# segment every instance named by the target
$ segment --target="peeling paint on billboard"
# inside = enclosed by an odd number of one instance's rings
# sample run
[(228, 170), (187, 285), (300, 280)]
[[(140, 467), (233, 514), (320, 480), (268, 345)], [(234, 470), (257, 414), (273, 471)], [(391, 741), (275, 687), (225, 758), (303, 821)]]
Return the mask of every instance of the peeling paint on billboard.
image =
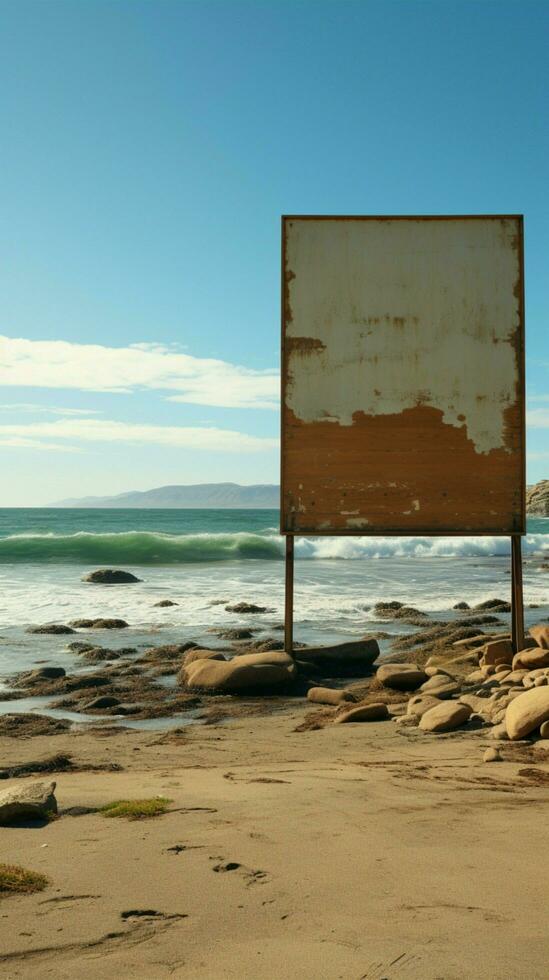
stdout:
[(461, 218), (288, 217), (283, 220), (283, 355), (282, 530), (307, 533), (510, 533), (524, 531), (524, 420), (522, 219), (516, 215)]

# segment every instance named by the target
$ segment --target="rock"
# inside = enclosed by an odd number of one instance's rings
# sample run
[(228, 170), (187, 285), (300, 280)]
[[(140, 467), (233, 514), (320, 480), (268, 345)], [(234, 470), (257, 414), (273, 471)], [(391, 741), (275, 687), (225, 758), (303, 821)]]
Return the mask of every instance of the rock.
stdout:
[(508, 736), (510, 740), (522, 739), (540, 727), (542, 723), (549, 719), (549, 686), (530, 689), (517, 697), (509, 704), (506, 711), (505, 720)]
[(549, 651), (549, 625), (539, 624), (538, 625), (531, 627), (529, 631), (530, 635), (534, 640), (538, 646)]
[(119, 584), (140, 582), (141, 580), (131, 573), (121, 570), (105, 568), (93, 571), (83, 577), (83, 581), (100, 584)]
[(128, 623), (122, 619), (112, 618), (96, 618), (94, 619), (79, 619), (71, 622), (71, 626), (78, 628), (93, 629), (119, 629), (128, 628)]
[[(327, 646), (316, 646), (307, 647), (303, 654), (303, 659), (318, 669), (329, 671), (332, 676), (345, 676), (368, 671), (379, 655), (379, 647), (377, 641), (372, 639), (368, 639)], [(301, 663), (301, 655), (296, 654)]]
[(479, 650), (482, 658), (481, 662), (485, 665), (495, 665), (504, 664), (511, 665), (513, 658), (513, 649), (511, 641), (507, 639), (497, 639), (485, 643)]
[(80, 641), (74, 641), (67, 644), (67, 649), (72, 652), (79, 654), (84, 653), (93, 649), (96, 649), (96, 644), (90, 642)]
[(508, 601), (496, 598), (492, 599), (489, 599), (473, 607), (476, 610), (493, 610), (499, 612), (511, 612), (511, 605)]
[(119, 715), (126, 716), (131, 716), (143, 712), (146, 707), (146, 705), (142, 703), (119, 703), (115, 712)]
[(219, 630), (215, 630), (220, 639), (232, 641), (236, 641), (250, 639), (253, 637), (253, 631), (246, 628), (233, 628), (235, 629)]
[(545, 675), (544, 676), (540, 676), (534, 679), (534, 686), (537, 687), (547, 686), (549, 683), (549, 677)]
[(441, 703), (437, 697), (430, 695), (413, 695), (410, 699), (407, 704), (406, 714), (413, 715), (419, 719), (427, 711)]
[(492, 762), (502, 761), (502, 757), (501, 753), (498, 748), (494, 747), (490, 747), (485, 750), (483, 757), (483, 762), (487, 763)]
[(294, 682), (298, 672), (294, 662), (284, 651), (243, 655), (230, 661), (221, 662), (209, 659), (201, 659), (182, 667), (178, 676), (179, 682), (189, 690), (217, 691), (232, 694), (266, 694), (277, 693)]
[(465, 683), (470, 684), (478, 684), (484, 681), (486, 676), (483, 671), (483, 670), (479, 669), (472, 672), (465, 677)]
[(486, 696), (483, 697), (478, 694), (465, 693), (460, 695), (458, 702), (459, 703), (467, 705), (472, 711), (488, 716), (490, 714), (493, 707), (493, 703), (492, 699)]
[(502, 721), (494, 726), (489, 733), (489, 737), (493, 739), (500, 740), (508, 740), (507, 731), (505, 721)]
[(66, 625), (58, 624), (45, 624), (43, 625), (27, 627), (26, 632), (30, 634), (45, 634), (58, 635), (73, 634), (75, 630)]
[(549, 738), (549, 720), (544, 722), (543, 722), (541, 726), (540, 727), (540, 736), (543, 738)]
[(264, 613), (268, 611), (266, 607), (259, 606), (251, 603), (241, 602), (234, 605), (227, 605), (224, 610), (235, 613)]
[(380, 615), (389, 614), (397, 611), (403, 608), (404, 604), (400, 602), (396, 601), (391, 601), (387, 602), (380, 602), (374, 605), (373, 611), (375, 615)]
[(87, 651), (82, 654), (82, 659), (87, 662), (92, 663), (96, 663), (116, 660), (120, 658), (120, 652), (115, 651), (100, 647), (98, 647)]
[[(250, 643), (241, 645), (235, 652), (236, 657), (246, 653), (257, 652), (279, 651), (284, 650), (284, 643), (282, 639), (268, 637), (262, 640), (258, 639)], [(296, 642), (294, 645), (294, 650), (301, 648), (302, 645)]]
[(541, 647), (534, 647), (521, 650), (514, 656), (512, 665), (514, 670), (522, 668), (529, 670), (537, 668), (549, 667), (549, 648), (545, 649)]
[(157, 662), (168, 660), (180, 660), (187, 651), (198, 648), (198, 645), (192, 641), (188, 641), (181, 644), (168, 644), (161, 646), (148, 648), (139, 660)]
[(527, 669), (514, 669), (508, 673), (503, 680), (503, 682), (506, 686), (511, 685), (521, 684), (523, 680), (527, 673)]
[(417, 727), (419, 720), (420, 716), (415, 714), (406, 714), (399, 717), (394, 718), (393, 720), (397, 725), (405, 727)]
[(55, 680), (63, 677), (67, 674), (64, 669), (60, 667), (47, 667), (47, 666), (34, 669), (20, 677), (20, 682), (28, 686), (47, 680)]
[(57, 802), (54, 794), (56, 783), (43, 783), (37, 782), (29, 785), (13, 787), (0, 794), (0, 825), (5, 826), (21, 820), (35, 819), (42, 819), (47, 818), (49, 814), (57, 813)]
[(153, 604), (155, 608), (166, 608), (176, 606), (179, 604), (169, 599), (165, 599)]
[(185, 653), (183, 659), (183, 665), (186, 666), (198, 660), (206, 660), (204, 659), (221, 661), (225, 662), (226, 660), (222, 652), (199, 648), (192, 648)]
[(441, 699), (445, 699), (450, 698), (461, 691), (461, 685), (447, 675), (435, 675), (422, 684), (420, 689), (423, 694), (430, 694)]
[(106, 695), (98, 697), (83, 705), (82, 710), (84, 711), (88, 711), (113, 707), (119, 705), (120, 703), (119, 699), (113, 696)]
[(454, 679), (446, 670), (439, 666), (430, 665), (426, 665), (423, 669), (426, 674), (429, 678), (436, 676), (445, 676), (443, 677)]
[(337, 705), (346, 702), (353, 702), (355, 698), (351, 691), (321, 687), (311, 687), (307, 694), (307, 699), (313, 703)]
[(342, 712), (334, 718), (334, 723), (337, 724), (347, 723), (386, 720), (389, 716), (388, 709), (386, 703), (376, 702), (363, 704)]
[(470, 610), (470, 606), (466, 602), (462, 601), (454, 605), (453, 608), (454, 610), (463, 611)]
[(427, 676), (424, 671), (414, 664), (404, 664), (385, 664), (379, 667), (376, 674), (376, 678), (386, 687), (398, 690), (415, 690), (427, 681)]
[(72, 722), (66, 719), (54, 718), (33, 713), (15, 713), (11, 714), (0, 715), (0, 736), (23, 738), (47, 735), (55, 735), (64, 733), (72, 728)]
[(549, 480), (542, 480), (531, 486), (528, 487), (526, 493), (526, 510), (529, 515), (544, 517), (549, 516)]
[(468, 719), (471, 714), (471, 708), (467, 705), (459, 702), (447, 701), (437, 706), (432, 708), (423, 715), (419, 723), (419, 727), (424, 731), (436, 733), (441, 733), (453, 730), (464, 724)]
[(407, 624), (423, 626), (429, 619), (428, 614), (413, 607), (405, 606), (397, 602), (390, 602), (388, 603), (379, 603), (375, 605), (373, 611), (378, 619), (400, 620)]

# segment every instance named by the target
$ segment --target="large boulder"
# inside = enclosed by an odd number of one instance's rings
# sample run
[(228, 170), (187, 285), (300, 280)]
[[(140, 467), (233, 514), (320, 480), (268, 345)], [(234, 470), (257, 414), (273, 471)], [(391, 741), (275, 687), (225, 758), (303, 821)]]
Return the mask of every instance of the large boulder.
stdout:
[(359, 704), (352, 708), (344, 710), (334, 718), (334, 723), (338, 724), (360, 722), (386, 720), (389, 716), (388, 708), (386, 704), (382, 702), (371, 702), (373, 703)]
[(297, 669), (292, 658), (283, 652), (271, 652), (244, 655), (225, 662), (209, 659), (200, 659), (182, 667), (178, 676), (180, 682), (187, 690), (212, 691), (231, 694), (267, 694), (276, 693), (292, 684), (297, 674)]
[(430, 695), (425, 695), (419, 694), (411, 697), (407, 703), (406, 714), (420, 718), (429, 710), (434, 707), (438, 706), (441, 702), (437, 697)]
[(529, 632), (531, 636), (538, 645), (540, 647), (544, 649), (549, 649), (549, 625), (545, 624), (539, 624), (530, 628)]
[(0, 825), (5, 826), (18, 821), (28, 819), (45, 819), (51, 814), (57, 812), (57, 802), (54, 794), (56, 783), (43, 783), (39, 782), (28, 785), (14, 787), (0, 794)]
[(549, 648), (545, 649), (541, 647), (534, 647), (519, 651), (513, 659), (513, 671), (523, 668), (529, 670), (540, 668), (549, 667)]
[(441, 699), (447, 699), (461, 691), (461, 685), (448, 675), (441, 674), (430, 677), (426, 682), (422, 684), (420, 689), (422, 693), (434, 696)]
[(549, 717), (549, 686), (531, 688), (512, 700), (506, 709), (505, 722), (508, 736), (510, 740), (517, 740), (525, 737), (538, 729)]
[(502, 638), (489, 641), (479, 648), (479, 652), (482, 657), (482, 663), (486, 665), (498, 665), (503, 663), (511, 665), (513, 657), (513, 648), (511, 640)]
[(106, 568), (98, 569), (89, 573), (83, 577), (83, 581), (99, 584), (119, 584), (140, 582), (141, 580), (131, 573), (122, 570)]
[(335, 676), (343, 676), (364, 673), (369, 670), (379, 655), (379, 645), (373, 638), (325, 646), (309, 646), (302, 651), (295, 650), (296, 659), (305, 661), (317, 669), (330, 672)]
[(376, 674), (376, 678), (386, 687), (393, 689), (406, 691), (409, 690), (415, 690), (423, 684), (427, 682), (428, 678), (424, 671), (414, 664), (398, 663), (400, 664), (385, 664), (379, 667)]
[(419, 727), (424, 731), (436, 733), (441, 733), (453, 730), (461, 726), (467, 721), (471, 714), (471, 708), (467, 705), (459, 702), (451, 701), (446, 701), (432, 708), (423, 714), (419, 723)]

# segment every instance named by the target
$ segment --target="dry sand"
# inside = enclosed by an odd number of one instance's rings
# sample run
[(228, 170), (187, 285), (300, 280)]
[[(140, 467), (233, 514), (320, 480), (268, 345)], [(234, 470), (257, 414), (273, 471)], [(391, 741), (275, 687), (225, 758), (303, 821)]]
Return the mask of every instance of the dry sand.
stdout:
[[(120, 773), (84, 771), (54, 775), (60, 808), (100, 805), (114, 799), (163, 795), (173, 799), (170, 812), (153, 820), (128, 822), (99, 815), (63, 816), (44, 827), (0, 828), (1, 860), (46, 873), (52, 885), (40, 894), (0, 899), (0, 973), (1, 977), (67, 980), (185, 977), (194, 978), (348, 980), (461, 980), (471, 978), (546, 980), (549, 975), (548, 896), (548, 831), (549, 742), (502, 744), (503, 763), (482, 763), (483, 749), (495, 743), (482, 731), (433, 736), (389, 722), (329, 726), (320, 730), (295, 732), (310, 706), (297, 700), (275, 715), (245, 718), (215, 726), (192, 726), (181, 735), (128, 731), (112, 735), (70, 733), (47, 738), (0, 738), (1, 764), (19, 763), (69, 751), (81, 766), (116, 761), (124, 767)], [(0, 788), (22, 783), (9, 779)]]

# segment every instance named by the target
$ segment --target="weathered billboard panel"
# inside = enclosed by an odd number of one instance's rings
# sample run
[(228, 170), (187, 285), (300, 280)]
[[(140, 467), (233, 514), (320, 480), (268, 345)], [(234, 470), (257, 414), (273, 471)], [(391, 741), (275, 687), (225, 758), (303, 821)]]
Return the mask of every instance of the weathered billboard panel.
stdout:
[(283, 532), (379, 534), (452, 533), (500, 534), (525, 533), (524, 359), (522, 218), (518, 216), (424, 217), (344, 217), (290, 216), (283, 218), (283, 378), (281, 526)]

